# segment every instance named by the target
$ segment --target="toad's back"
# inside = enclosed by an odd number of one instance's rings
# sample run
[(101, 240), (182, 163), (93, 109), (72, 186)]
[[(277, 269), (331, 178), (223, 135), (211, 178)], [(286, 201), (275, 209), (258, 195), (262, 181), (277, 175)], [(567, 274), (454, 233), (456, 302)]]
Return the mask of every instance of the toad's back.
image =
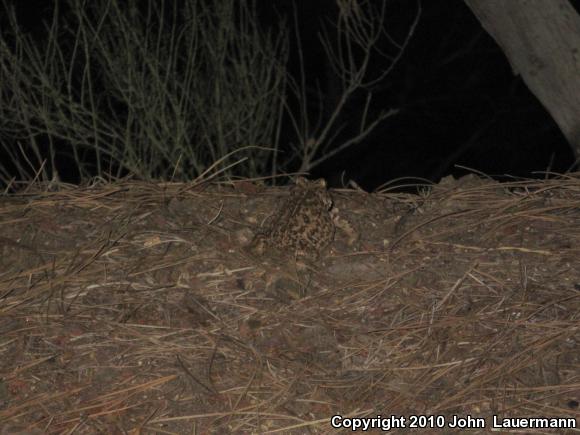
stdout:
[(330, 213), (332, 206), (332, 200), (327, 190), (324, 180), (310, 181), (300, 177), (296, 180), (296, 185), (291, 189), (289, 197), (272, 219), (268, 229), (257, 236), (268, 245), (281, 251), (291, 251), (297, 255), (316, 257), (331, 243), (334, 237), (335, 229), (334, 223)]

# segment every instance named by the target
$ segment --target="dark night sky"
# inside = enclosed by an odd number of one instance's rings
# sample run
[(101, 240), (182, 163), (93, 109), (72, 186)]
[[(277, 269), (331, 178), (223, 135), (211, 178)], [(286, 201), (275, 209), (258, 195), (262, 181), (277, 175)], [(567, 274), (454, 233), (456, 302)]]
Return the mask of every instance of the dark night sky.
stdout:
[[(368, 186), (375, 186), (389, 179), (410, 176), (427, 178), (436, 181), (441, 177), (450, 173), (458, 175), (466, 172), (454, 168), (454, 164), (470, 167), (492, 175), (510, 174), (520, 176), (532, 176), (531, 172), (550, 170), (562, 172), (568, 170), (573, 163), (573, 157), (567, 143), (555, 123), (519, 77), (514, 76), (508, 61), (494, 41), (484, 30), (462, 0), (423, 2), (422, 17), (408, 51), (392, 75), (387, 78), (385, 88), (381, 95), (386, 106), (400, 108), (401, 114), (387, 121), (384, 127), (366, 143), (351, 152), (341, 155), (334, 169), (344, 170)], [(409, 16), (409, 9), (400, 9), (401, 16)], [(392, 3), (409, 5), (415, 2), (401, 2)]]
[[(409, 47), (394, 70), (378, 88), (375, 97), (375, 110), (394, 108), (401, 110), (398, 115), (389, 119), (366, 140), (314, 170), (312, 175), (327, 177), (331, 184), (336, 184), (343, 171), (346, 179), (352, 178), (365, 188), (370, 189), (397, 177), (421, 177), (435, 181), (451, 173), (458, 175), (466, 173), (453, 165), (462, 165), (493, 175), (510, 174), (518, 176), (532, 176), (532, 172), (550, 170), (564, 173), (573, 163), (573, 157), (565, 140), (554, 122), (518, 76), (514, 76), (508, 62), (499, 48), (487, 34), (462, 0), (423, 1), (421, 18)], [(299, 17), (308, 73), (319, 80), (324, 80), (320, 52), (315, 35), (329, 0), (299, 0)], [(402, 41), (416, 10), (416, 2), (408, 0), (388, 0), (387, 30), (398, 42)], [(35, 33), (43, 12), (30, 1), (18, 0), (19, 9), (26, 18), (25, 25)], [(347, 109), (346, 120), (361, 107), (356, 99)], [(289, 2), (265, 0), (267, 5), (275, 5), (281, 13)], [(271, 10), (262, 5), (264, 21), (269, 19)]]

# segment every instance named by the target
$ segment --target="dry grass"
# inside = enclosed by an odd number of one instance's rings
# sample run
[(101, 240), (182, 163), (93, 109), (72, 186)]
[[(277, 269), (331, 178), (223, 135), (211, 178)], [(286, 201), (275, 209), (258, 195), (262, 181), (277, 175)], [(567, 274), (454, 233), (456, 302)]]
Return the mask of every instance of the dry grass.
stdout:
[[(63, 185), (58, 193), (40, 189), (0, 199), (0, 427), (51, 433), (332, 433), (329, 418), (336, 414), (355, 417), (423, 414), (486, 417), (531, 416), (579, 418), (580, 414), (580, 175), (554, 180), (500, 184), (469, 179), (438, 185), (426, 198), (400, 194), (335, 191), (333, 195), (342, 215), (360, 230), (358, 246), (348, 247), (340, 234), (323, 261), (300, 268), (292, 260), (256, 259), (242, 248), (264, 217), (275, 207), (284, 189), (267, 190), (246, 181), (221, 185), (151, 184), (128, 182), (74, 188)], [(489, 427), (471, 433), (489, 432)]]

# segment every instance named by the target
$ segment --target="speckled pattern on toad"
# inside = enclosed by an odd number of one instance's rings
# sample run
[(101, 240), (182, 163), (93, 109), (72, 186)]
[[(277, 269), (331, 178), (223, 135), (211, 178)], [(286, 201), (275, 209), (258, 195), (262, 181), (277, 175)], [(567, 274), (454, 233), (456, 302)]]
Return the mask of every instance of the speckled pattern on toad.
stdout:
[(317, 258), (326, 247), (333, 241), (335, 232), (335, 224), (331, 211), (333, 204), (332, 199), (326, 188), (326, 182), (322, 179), (311, 181), (299, 176), (290, 191), (290, 195), (271, 219), (270, 223), (261, 231), (257, 233), (252, 242), (251, 250), (261, 256), (267, 248), (272, 248), (285, 254), (289, 251), (297, 256)]

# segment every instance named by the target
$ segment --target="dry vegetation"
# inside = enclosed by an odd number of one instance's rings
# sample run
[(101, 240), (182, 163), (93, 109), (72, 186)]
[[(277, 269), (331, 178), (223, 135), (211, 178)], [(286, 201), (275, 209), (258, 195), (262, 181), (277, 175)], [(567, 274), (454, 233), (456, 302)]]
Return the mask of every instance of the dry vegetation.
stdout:
[(349, 247), (340, 236), (321, 260), (302, 269), (289, 259), (258, 259), (247, 254), (243, 245), (284, 194), (284, 189), (266, 189), (246, 181), (220, 184), (148, 184), (129, 181), (76, 188), (61, 185), (57, 192), (31, 186), (17, 195), (0, 197), (0, 427), (48, 434), (131, 433), (331, 433), (330, 416), (438, 415), (579, 417), (580, 383), (580, 175), (555, 180), (498, 184), (469, 177), (458, 182), (444, 182), (422, 197), (400, 194), (332, 191), (341, 214), (360, 230), (358, 245)]

